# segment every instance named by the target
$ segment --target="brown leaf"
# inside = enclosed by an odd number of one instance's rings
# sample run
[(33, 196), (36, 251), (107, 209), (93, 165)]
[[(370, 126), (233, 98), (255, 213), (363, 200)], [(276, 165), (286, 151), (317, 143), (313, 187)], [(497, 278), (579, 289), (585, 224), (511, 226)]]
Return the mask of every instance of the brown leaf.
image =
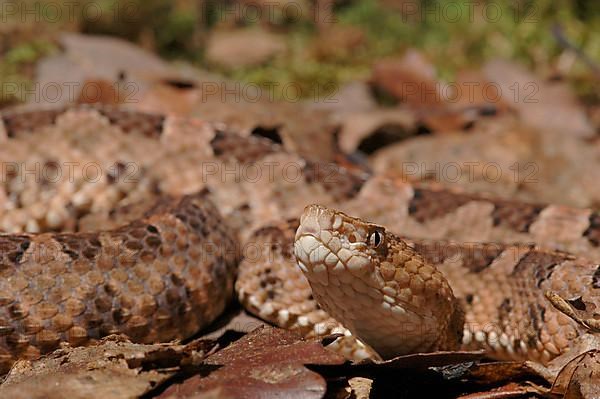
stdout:
[(421, 123), (430, 130), (434, 132), (449, 132), (468, 128), (482, 116), (498, 115), (507, 111), (508, 106), (502, 97), (496, 98), (494, 88), (480, 71), (467, 70), (457, 73), (456, 82), (443, 87), (444, 93), (444, 106), (437, 108), (430, 107), (420, 110), (419, 114)]
[(160, 82), (147, 90), (142, 97), (139, 102), (133, 105), (140, 111), (166, 114), (183, 117), (188, 116), (191, 112), (193, 104), (197, 102), (200, 95), (200, 91), (194, 88), (186, 89), (180, 88), (165, 82)]
[(371, 110), (363, 112), (357, 112), (346, 116), (342, 123), (342, 127), (339, 134), (339, 144), (342, 151), (349, 153), (359, 150), (366, 154), (370, 154), (382, 147), (409, 137), (416, 132), (416, 122), (414, 114), (405, 108), (399, 108)]
[(493, 389), (489, 391), (483, 392), (478, 392), (460, 396), (459, 399), (497, 399), (516, 398), (520, 398), (526, 395), (531, 394), (540, 394), (541, 392), (534, 387), (519, 384), (515, 383), (510, 383), (499, 388)]
[(230, 307), (227, 312), (219, 317), (210, 327), (210, 331), (204, 333), (200, 338), (207, 340), (218, 340), (226, 331), (232, 331), (242, 333), (248, 333), (258, 328), (266, 325), (264, 321), (253, 316), (248, 313), (241, 307)]
[(477, 364), (470, 368), (464, 377), (477, 384), (495, 384), (517, 380), (535, 380), (541, 382), (545, 381), (544, 377), (538, 374), (537, 371), (529, 367), (526, 363), (520, 362), (514, 362), (509, 361), (505, 362), (497, 362)]
[(316, 36), (310, 50), (317, 60), (333, 60), (351, 57), (359, 51), (366, 45), (365, 34), (360, 28), (352, 26), (329, 25)]
[(206, 57), (208, 62), (216, 64), (232, 69), (262, 64), (277, 54), (284, 52), (286, 48), (285, 43), (281, 36), (259, 29), (249, 28), (230, 31), (216, 31), (209, 38), (206, 51)]
[(456, 105), (462, 107), (479, 108), (492, 107), (496, 113), (506, 112), (510, 108), (506, 98), (496, 96), (493, 85), (482, 71), (478, 70), (463, 70), (457, 73), (456, 80), (456, 87), (454, 91), (454, 95), (448, 98), (448, 102)]
[(565, 134), (577, 137), (588, 138), (594, 136), (594, 130), (583, 108), (578, 102), (566, 82), (546, 82), (540, 79), (519, 65), (514, 63), (502, 60), (494, 60), (486, 64), (483, 69), (483, 73), (487, 80), (495, 84), (497, 93), (510, 107), (517, 111), (524, 123), (531, 127), (544, 131), (551, 130), (560, 131)]
[(551, 392), (557, 395), (563, 395), (567, 399), (597, 398), (598, 387), (600, 383), (600, 350), (590, 350), (576, 357), (561, 369), (552, 387)]
[(45, 357), (35, 361), (18, 361), (0, 386), (0, 397), (20, 399), (39, 398), (49, 399), (56, 398), (128, 398), (140, 396), (171, 376), (180, 365), (197, 363), (214, 344), (207, 341), (197, 341), (187, 346), (172, 344), (141, 345), (131, 343), (122, 336), (109, 336), (95, 346), (60, 349)]
[(218, 390), (220, 397), (253, 398), (259, 395), (263, 398), (288, 396), (286, 397), (321, 398), (326, 392), (326, 382), (320, 375), (305, 368), (304, 364), (341, 365), (346, 361), (342, 357), (327, 350), (320, 343), (303, 340), (300, 335), (290, 331), (262, 326), (226, 348), (208, 357), (203, 364), (202, 374), (207, 376), (197, 375), (176, 386), (171, 386), (159, 397), (164, 398), (185, 397)]
[(115, 105), (123, 102), (124, 96), (119, 91), (118, 85), (115, 85), (108, 81), (100, 79), (95, 80), (86, 80), (83, 84), (82, 89), (79, 93), (79, 95), (75, 102), (79, 104), (92, 104), (97, 103), (102, 104)]
[(437, 74), (435, 68), (417, 50), (409, 49), (402, 58), (381, 60), (374, 65), (372, 80), (374, 85), (382, 89), (394, 97), (411, 105), (418, 107), (440, 106), (444, 100), (444, 96), (442, 88), (437, 79)]
[(370, 86), (366, 82), (360, 81), (352, 81), (342, 86), (331, 94), (317, 101), (316, 99), (307, 99), (303, 104), (310, 109), (327, 110), (333, 112), (332, 119), (339, 123), (344, 122), (344, 118), (358, 112), (365, 112), (374, 110), (377, 106), (376, 102), (372, 95)]
[(379, 61), (373, 68), (373, 84), (387, 93), (417, 110), (420, 123), (432, 131), (444, 132), (448, 131), (461, 130), (473, 123), (478, 117), (491, 113), (495, 114), (506, 107), (499, 103), (498, 99), (487, 95), (487, 83), (483, 74), (474, 72), (464, 72), (458, 75), (458, 79), (455, 83), (449, 84), (438, 80), (436, 70), (418, 51), (412, 49), (407, 51), (402, 58)]
[(422, 125), (432, 132), (451, 132), (465, 129), (475, 122), (481, 113), (480, 109), (474, 108), (465, 108), (450, 107), (446, 108), (435, 108), (422, 110), (419, 114), (419, 120)]
[(64, 52), (44, 58), (38, 63), (36, 75), (37, 84), (32, 88), (35, 92), (29, 99), (30, 105), (65, 105), (78, 101), (88, 103), (95, 102), (136, 104), (143, 94), (153, 83), (155, 79), (170, 76), (177, 76), (177, 71), (158, 57), (124, 40), (108, 37), (101, 37), (72, 33), (65, 33), (60, 36), (60, 43)]

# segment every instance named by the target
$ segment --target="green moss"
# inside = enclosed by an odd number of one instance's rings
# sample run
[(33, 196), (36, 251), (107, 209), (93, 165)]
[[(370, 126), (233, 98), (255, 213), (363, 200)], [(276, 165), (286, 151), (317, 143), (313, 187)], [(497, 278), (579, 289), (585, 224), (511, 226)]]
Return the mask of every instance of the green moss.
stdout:
[(196, 18), (195, 14), (179, 10), (172, 10), (161, 28), (155, 31), (156, 40), (156, 44), (162, 55), (168, 58), (186, 58), (192, 60), (198, 60), (199, 51), (198, 43), (194, 43), (194, 39), (196, 26)]
[(9, 50), (5, 55), (4, 62), (14, 65), (17, 67), (21, 64), (35, 62), (40, 57), (48, 52), (53, 47), (50, 43), (43, 41), (32, 41), (34, 42), (23, 43)]
[[(488, 14), (475, 7), (473, 0), (409, 0), (402, 3), (389, 0), (349, 0), (336, 2), (335, 19), (340, 26), (357, 28), (364, 32), (366, 45), (351, 51), (329, 51), (325, 56), (311, 50), (325, 38), (312, 22), (310, 8), (313, 1), (303, 0), (302, 4), (304, 16), (292, 19), (276, 8), (268, 21), (259, 22), (285, 34), (289, 51), (263, 65), (219, 71), (230, 77), (272, 88), (277, 98), (284, 98), (285, 94), (272, 87), (299, 87), (304, 97), (310, 98), (318, 94), (326, 95), (347, 81), (368, 77), (373, 62), (382, 57), (397, 56), (410, 47), (420, 49), (431, 61), (443, 79), (452, 80), (457, 70), (474, 67), (491, 58), (501, 57), (518, 60), (533, 69), (547, 72), (564, 50), (550, 32), (554, 24), (560, 24), (569, 40), (598, 63), (600, 51), (600, 2), (577, 0), (498, 0), (483, 2)], [(134, 0), (127, 2), (116, 0), (81, 0), (78, 10), (82, 10), (84, 5), (92, 2), (102, 10), (102, 18), (86, 18), (86, 14), (76, 15), (76, 21), (56, 21), (55, 16), (47, 16), (44, 29), (51, 31), (77, 28), (86, 33), (115, 35), (153, 48), (159, 55), (171, 59), (182, 59), (198, 63), (202, 62), (204, 43), (207, 31), (222, 23), (224, 8), (235, 5), (213, 1), (199, 3), (194, 0)], [(11, 45), (0, 63), (3, 80), (28, 75), (22, 72), (41, 55), (38, 40), (29, 40)], [(593, 81), (591, 69), (579, 60), (569, 72), (578, 93), (587, 98), (593, 98), (597, 87), (588, 83)], [(248, 24), (260, 24), (256, 21), (239, 21)], [(52, 0), (36, 0), (42, 4)], [(421, 13), (414, 5), (422, 5)]]
[[(534, 69), (546, 70), (564, 50), (554, 37), (551, 30), (555, 24), (560, 24), (568, 37), (588, 55), (600, 54), (600, 11), (600, 2), (564, 1), (543, 0), (539, 1), (521, 1), (505, 0), (486, 3), (485, 9), (474, 8), (472, 0), (429, 0), (406, 2), (404, 8), (397, 10), (382, 6), (377, 0), (350, 1), (337, 9), (336, 19), (342, 25), (358, 27), (363, 30), (367, 39), (365, 50), (353, 53), (351, 58), (317, 60), (303, 53), (305, 47), (318, 38), (315, 30), (302, 29), (290, 34), (291, 55), (285, 60), (277, 59), (268, 65), (241, 71), (224, 71), (232, 76), (246, 80), (268, 80), (274, 77), (281, 82), (295, 82), (302, 86), (310, 84), (321, 85), (328, 83), (338, 86), (349, 80), (364, 77), (373, 61), (379, 58), (400, 55), (406, 48), (413, 47), (422, 50), (435, 66), (443, 79), (452, 80), (457, 70), (464, 68), (473, 68), (489, 59), (500, 57), (518, 60)], [(572, 73), (576, 78), (580, 73), (590, 78), (591, 70), (578, 62)], [(577, 84), (578, 93), (589, 95), (595, 88), (591, 85)], [(413, 8), (416, 3), (421, 3), (421, 13)], [(298, 36), (302, 45), (297, 46)]]
[(21, 102), (25, 100), (24, 94), (32, 83), (32, 72), (36, 62), (42, 57), (51, 53), (57, 48), (51, 41), (43, 39), (36, 39), (15, 44), (6, 51), (0, 62), (0, 86), (2, 89), (0, 92), (0, 105), (7, 105)]

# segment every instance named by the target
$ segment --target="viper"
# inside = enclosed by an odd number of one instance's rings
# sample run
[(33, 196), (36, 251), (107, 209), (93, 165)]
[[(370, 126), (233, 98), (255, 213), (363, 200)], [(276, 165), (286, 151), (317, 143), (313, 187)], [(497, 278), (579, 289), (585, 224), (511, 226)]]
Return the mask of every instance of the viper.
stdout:
[(545, 366), (564, 356), (572, 358), (590, 346), (599, 316), (600, 215), (589, 209), (527, 203), (458, 192), (434, 186), (411, 185), (394, 176), (374, 175), (364, 167), (298, 155), (291, 146), (248, 132), (232, 132), (221, 126), (195, 119), (145, 113), (119, 107), (81, 105), (63, 108), (4, 112), (0, 119), (0, 155), (2, 176), (0, 194), (0, 369), (5, 373), (16, 359), (40, 357), (65, 343), (85, 346), (111, 333), (123, 333), (139, 343), (184, 339), (213, 323), (235, 294), (247, 310), (280, 327), (296, 329), (311, 337), (338, 332), (345, 335), (329, 346), (352, 359), (389, 358), (402, 354), (455, 349), (484, 349), (491, 358), (530, 360)]

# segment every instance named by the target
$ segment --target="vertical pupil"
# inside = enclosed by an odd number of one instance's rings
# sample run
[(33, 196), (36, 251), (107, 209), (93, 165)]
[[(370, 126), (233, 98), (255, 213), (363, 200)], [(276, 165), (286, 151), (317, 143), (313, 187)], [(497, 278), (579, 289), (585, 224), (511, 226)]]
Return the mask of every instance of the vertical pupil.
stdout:
[(375, 231), (374, 234), (374, 245), (377, 246), (380, 244), (380, 236), (378, 231)]

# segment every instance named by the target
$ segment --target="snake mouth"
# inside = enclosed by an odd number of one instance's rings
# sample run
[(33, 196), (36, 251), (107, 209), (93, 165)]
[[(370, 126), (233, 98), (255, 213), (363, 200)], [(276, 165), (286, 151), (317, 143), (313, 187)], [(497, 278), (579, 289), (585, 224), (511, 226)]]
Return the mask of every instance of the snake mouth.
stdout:
[(306, 207), (300, 221), (295, 240), (294, 251), (299, 266), (308, 278), (327, 286), (331, 275), (340, 279), (342, 283), (351, 283), (352, 278), (366, 279), (369, 272), (373, 270), (372, 259), (366, 240), (368, 239), (368, 229), (356, 226), (348, 215), (317, 205), (311, 205)]
[(310, 233), (300, 235), (300, 237), (296, 239), (294, 246), (294, 253), (299, 267), (309, 280), (314, 280), (323, 285), (327, 286), (329, 282), (328, 275), (324, 262), (325, 260), (332, 252), (325, 247), (315, 235)]

